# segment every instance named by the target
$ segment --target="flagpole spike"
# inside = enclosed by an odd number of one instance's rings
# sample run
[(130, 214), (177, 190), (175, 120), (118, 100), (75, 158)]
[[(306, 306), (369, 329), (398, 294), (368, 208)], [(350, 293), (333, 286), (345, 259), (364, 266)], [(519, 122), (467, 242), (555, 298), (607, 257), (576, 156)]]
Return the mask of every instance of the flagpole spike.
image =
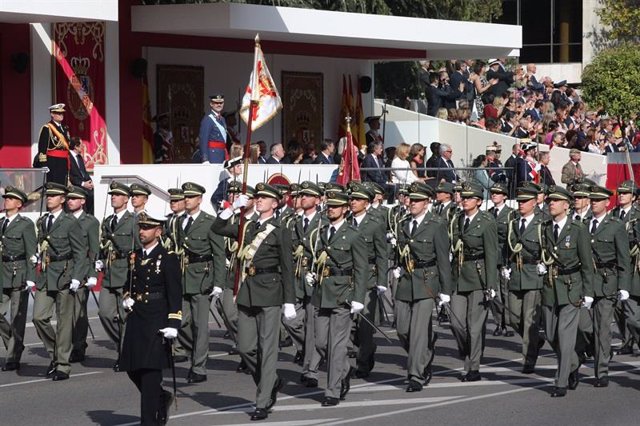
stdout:
[(260, 38), (259, 33), (257, 33), (254, 40), (255, 40), (255, 44), (258, 45), (260, 44)]

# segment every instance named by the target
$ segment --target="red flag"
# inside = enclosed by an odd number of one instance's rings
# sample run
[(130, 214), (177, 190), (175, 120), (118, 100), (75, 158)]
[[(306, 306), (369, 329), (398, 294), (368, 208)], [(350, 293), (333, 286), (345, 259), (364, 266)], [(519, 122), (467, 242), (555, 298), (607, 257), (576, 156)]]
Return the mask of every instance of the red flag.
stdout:
[(358, 150), (354, 145), (351, 131), (349, 123), (350, 119), (346, 119), (346, 142), (342, 154), (342, 160), (340, 165), (336, 182), (341, 185), (346, 185), (352, 180), (357, 181), (361, 180), (359, 163), (358, 162)]
[(347, 89), (346, 82), (346, 78), (343, 73), (343, 83), (341, 103), (339, 121), (338, 138), (340, 139), (346, 136), (347, 132), (347, 128), (345, 118), (350, 115), (350, 106), (349, 95)]
[(355, 121), (353, 133), (355, 133), (354, 142), (357, 146), (361, 147), (366, 146), (366, 135), (364, 119), (364, 115), (362, 101), (362, 96), (360, 84), (358, 82), (357, 87), (357, 94), (355, 110)]
[(143, 88), (142, 92), (143, 100), (142, 98), (143, 112), (143, 141), (142, 145), (143, 153), (142, 162), (145, 164), (154, 164), (153, 135), (153, 131), (151, 125), (152, 120), (151, 115), (149, 91), (147, 76), (145, 75), (142, 80)]

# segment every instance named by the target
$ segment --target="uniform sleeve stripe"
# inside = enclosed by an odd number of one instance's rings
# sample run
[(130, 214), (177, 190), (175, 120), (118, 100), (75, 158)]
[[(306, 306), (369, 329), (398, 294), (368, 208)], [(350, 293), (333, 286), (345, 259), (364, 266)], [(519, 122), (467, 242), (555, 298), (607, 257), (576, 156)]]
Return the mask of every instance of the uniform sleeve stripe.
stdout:
[(168, 319), (171, 319), (182, 320), (182, 313), (180, 312), (176, 313), (171, 313), (168, 315)]

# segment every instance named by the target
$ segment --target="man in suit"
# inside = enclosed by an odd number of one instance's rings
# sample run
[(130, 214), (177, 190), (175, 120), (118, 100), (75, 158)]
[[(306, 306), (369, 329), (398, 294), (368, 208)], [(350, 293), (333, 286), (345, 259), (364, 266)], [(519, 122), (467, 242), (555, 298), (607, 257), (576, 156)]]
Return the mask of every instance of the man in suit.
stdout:
[(381, 126), (380, 120), (381, 116), (370, 116), (364, 119), (365, 123), (369, 126), (369, 130), (366, 134), (366, 140), (367, 146), (372, 142), (379, 142), (384, 143), (382, 136), (379, 131)]
[(436, 178), (437, 182), (445, 181), (451, 183), (456, 183), (461, 179), (456, 173), (454, 169), (455, 167), (451, 159), (452, 157), (452, 147), (447, 144), (441, 144), (439, 148), (440, 152), (440, 157), (437, 166), (439, 169), (437, 172)]
[(558, 360), (558, 368), (554, 387), (550, 395), (552, 397), (565, 397), (568, 389), (575, 389), (579, 382), (578, 369), (580, 365), (575, 348), (578, 329), (580, 306), (590, 309), (593, 302), (593, 264), (589, 233), (584, 223), (574, 221), (567, 213), (572, 199), (571, 193), (562, 187), (554, 186), (549, 189), (548, 195), (551, 220), (545, 222), (542, 231), (545, 241), (543, 251), (546, 259), (553, 259), (546, 276), (549, 281), (548, 285), (543, 286), (542, 295), (542, 307), (547, 339), (556, 353)]
[(81, 281), (82, 285), (76, 292), (74, 296), (75, 302), (73, 324), (73, 349), (70, 356), (70, 362), (82, 362), (85, 358), (85, 351), (88, 346), (86, 342), (88, 329), (87, 304), (89, 293), (97, 283), (97, 273), (92, 263), (97, 260), (100, 249), (99, 233), (100, 223), (95, 217), (85, 212), (83, 208), (86, 204), (86, 200), (88, 196), (87, 191), (78, 186), (69, 186), (67, 190), (66, 203), (68, 212), (76, 218), (84, 232), (86, 239), (86, 246), (88, 250), (86, 254), (89, 264), (87, 268), (86, 274)]
[(68, 127), (62, 123), (65, 111), (65, 104), (61, 103), (49, 106), (49, 111), (52, 119), (41, 128), (38, 140), (38, 153), (34, 163), (34, 167), (48, 167), (47, 182), (54, 182), (64, 185), (68, 185), (70, 160), (69, 155), (69, 146), (71, 138)]
[(434, 73), (430, 75), (430, 82), (426, 93), (428, 105), (428, 115), (435, 117), (437, 114), (439, 109), (443, 107), (446, 102), (454, 102), (463, 95), (465, 85), (462, 83), (457, 87), (451, 87), (448, 83), (448, 77), (446, 73), (442, 74)]
[(313, 163), (316, 164), (335, 164), (334, 160), (333, 155), (335, 151), (335, 145), (333, 141), (329, 140), (323, 140), (320, 144), (320, 153), (316, 158)]
[(375, 182), (385, 187), (387, 180), (385, 174), (381, 169), (383, 166), (381, 158), (384, 147), (382, 142), (378, 141), (368, 143), (368, 153), (365, 157), (361, 166), (362, 172), (362, 182)]
[(283, 385), (282, 380), (278, 377), (276, 367), (281, 316), (283, 309), (285, 320), (293, 320), (296, 315), (295, 306), (295, 294), (291, 234), (275, 217), (274, 213), (281, 195), (279, 190), (265, 183), (256, 184), (255, 204), (260, 216), (256, 222), (247, 222), (242, 230), (235, 224), (228, 223), (235, 209), (246, 206), (248, 199), (245, 195), (240, 195), (232, 206), (223, 210), (214, 222), (212, 230), (221, 235), (237, 239), (240, 234), (244, 235), (244, 240), (239, 252), (242, 252), (242, 276), (237, 295), (238, 315), (238, 349), (258, 387), (256, 398), (256, 408), (251, 415), (251, 420), (262, 420), (267, 418), (269, 410), (275, 405), (277, 394)]
[[(550, 186), (555, 185), (555, 181), (548, 167), (550, 160), (550, 153), (547, 151), (543, 152), (538, 152), (538, 162), (540, 165), (539, 176), (540, 174), (539, 183), (543, 185)], [(540, 148), (547, 148), (549, 147), (543, 144)]]
[(193, 182), (186, 182), (181, 187), (184, 194), (186, 215), (178, 225), (177, 247), (181, 254), (183, 295), (182, 310), (183, 316), (179, 334), (180, 345), (190, 353), (191, 366), (187, 376), (188, 383), (197, 383), (206, 381), (206, 363), (208, 358), (209, 340), (209, 330), (208, 325), (209, 317), (210, 297), (221, 297), (226, 277), (224, 245), (222, 237), (211, 230), (215, 217), (201, 211), (200, 207), (205, 188)]
[[(512, 187), (514, 180), (514, 178), (518, 175), (516, 167), (517, 167), (517, 161), (519, 157), (520, 149), (520, 143), (515, 143), (512, 147), (512, 152), (508, 159), (504, 163), (505, 168), (507, 168), (506, 173), (508, 182), (510, 187)], [(510, 194), (511, 196), (515, 194)]]
[[(74, 294), (80, 287), (90, 265), (87, 255), (88, 251), (85, 234), (74, 215), (66, 214), (63, 209), (66, 193), (66, 186), (48, 181), (45, 192), (48, 213), (39, 218), (37, 224), (38, 238), (40, 251), (38, 255), (41, 262), (41, 271), (38, 277), (33, 312), (33, 324), (48, 353), (52, 360), (46, 372), (46, 376), (54, 381), (68, 380), (71, 369), (69, 359), (72, 349), (72, 341)], [(51, 322), (55, 308), (57, 322), (55, 330)]]
[[(12, 186), (7, 186), (3, 195), (5, 216), (0, 222), (0, 253), (1, 257), (0, 268), (0, 335), (7, 350), (5, 363), (2, 367), (2, 371), (13, 371), (19, 369), (21, 356), (24, 349), (24, 337), (28, 305), (28, 294), (35, 285), (36, 277), (36, 264), (30, 260), (37, 253), (37, 243), (34, 222), (18, 213), (28, 198), (25, 192)], [(7, 316), (10, 309), (11, 315)]]
[(271, 145), (270, 152), (270, 157), (266, 160), (266, 164), (280, 164), (285, 156), (285, 152), (282, 143), (275, 143)]
[(225, 120), (221, 113), (224, 107), (224, 95), (220, 94), (214, 94), (209, 97), (211, 112), (204, 116), (200, 123), (199, 138), (200, 150), (203, 164), (223, 163), (224, 160), (228, 159), (228, 153), (226, 149), (227, 130)]
[(256, 145), (259, 147), (258, 160), (258, 164), (266, 164), (267, 162), (266, 154), (267, 150), (265, 141), (261, 140), (257, 142), (256, 141)]
[(93, 215), (94, 203), (94, 186), (91, 178), (86, 169), (82, 154), (83, 142), (78, 138), (72, 138), (70, 142), (70, 169), (69, 182), (70, 180), (71, 185), (78, 186), (84, 189), (87, 193), (85, 208), (86, 212)]
[(562, 171), (561, 178), (561, 182), (566, 185), (572, 184), (581, 180), (585, 176), (580, 164), (581, 156), (581, 151), (573, 147), (570, 151), (570, 160), (563, 166)]
[(533, 63), (529, 63), (526, 67), (526, 72), (525, 77), (527, 81), (527, 86), (532, 90), (538, 92), (544, 92), (544, 86), (542, 83), (538, 82), (536, 76), (535, 76), (537, 69), (536, 65)]
[(501, 278), (507, 280), (509, 289), (508, 298), (508, 316), (510, 324), (522, 338), (523, 374), (530, 374), (534, 373), (540, 347), (545, 343), (540, 337), (538, 328), (541, 312), (541, 293), (545, 277), (544, 273), (545, 269), (542, 260), (543, 241), (541, 241), (539, 232), (545, 219), (542, 214), (536, 211), (536, 200), (540, 187), (532, 182), (525, 182), (517, 188), (518, 217), (512, 217), (508, 225), (506, 244), (502, 248), (502, 255), (506, 262), (501, 270)]
[(511, 86), (514, 82), (514, 76), (513, 72), (505, 70), (502, 62), (498, 59), (489, 60), (489, 69), (486, 74), (486, 78), (489, 82), (493, 79), (497, 79), (498, 83), (492, 86), (492, 87), (489, 91), (496, 97), (501, 97)]
[(449, 303), (452, 289), (451, 268), (449, 257), (449, 248), (448, 225), (444, 219), (429, 211), (429, 205), (434, 195), (433, 189), (424, 183), (414, 182), (409, 188), (410, 205), (409, 210), (410, 216), (400, 223), (398, 234), (398, 244), (400, 251), (400, 267), (394, 270), (394, 277), (399, 278), (395, 294), (398, 336), (403, 347), (408, 354), (407, 364), (408, 384), (406, 392), (418, 392), (431, 381), (432, 374), (432, 363), (434, 355), (435, 335), (432, 329), (432, 313), (437, 297), (440, 305)]
[[(130, 253), (139, 246), (136, 237), (134, 215), (126, 209), (130, 196), (130, 189), (127, 185), (113, 180), (109, 187), (110, 204), (114, 212), (103, 220), (101, 226), (101, 251), (99, 259), (95, 263), (95, 269), (104, 273), (99, 299), (100, 303), (98, 316), (108, 337), (117, 345), (118, 355), (121, 354), (122, 337), (124, 333), (125, 312), (122, 307), (122, 299), (129, 270)], [(119, 371), (119, 357), (113, 367), (115, 371)]]
[(168, 113), (162, 113), (153, 118), (156, 123), (156, 130), (153, 135), (154, 161), (156, 164), (161, 163), (171, 163), (174, 159), (173, 135), (170, 126), (170, 118)]

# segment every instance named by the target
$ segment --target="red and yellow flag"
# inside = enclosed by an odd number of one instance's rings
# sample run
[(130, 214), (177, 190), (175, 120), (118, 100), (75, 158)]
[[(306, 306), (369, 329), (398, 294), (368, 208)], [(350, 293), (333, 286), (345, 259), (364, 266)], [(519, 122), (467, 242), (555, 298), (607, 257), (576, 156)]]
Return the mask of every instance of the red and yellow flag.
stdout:
[(354, 144), (351, 130), (349, 122), (351, 120), (347, 119), (346, 122), (346, 142), (342, 154), (342, 158), (337, 177), (336, 182), (341, 185), (346, 185), (352, 180), (357, 181), (361, 180), (359, 163), (358, 162), (358, 150)]
[(362, 96), (360, 84), (358, 78), (357, 88), (356, 103), (354, 117), (354, 124), (352, 132), (354, 133), (354, 142), (357, 146), (361, 147), (366, 146), (366, 135), (364, 119), (364, 115), (362, 101)]
[(153, 130), (151, 126), (151, 122), (152, 120), (151, 115), (149, 91), (148, 83), (146, 75), (143, 78), (142, 102), (143, 108), (143, 121), (142, 162), (145, 164), (154, 164), (153, 139)]

